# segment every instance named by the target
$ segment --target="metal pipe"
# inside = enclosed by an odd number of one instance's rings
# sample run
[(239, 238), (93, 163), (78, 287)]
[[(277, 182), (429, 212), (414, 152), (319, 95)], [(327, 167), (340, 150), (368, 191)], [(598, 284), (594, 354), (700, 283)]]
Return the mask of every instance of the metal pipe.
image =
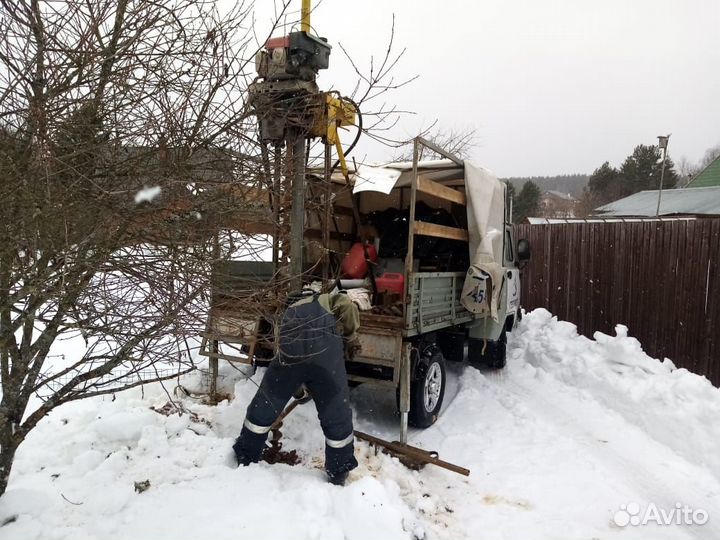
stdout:
[(330, 250), (330, 232), (329, 230), (332, 206), (331, 169), (331, 146), (326, 141), (324, 151), (324, 168), (323, 191), (323, 201), (324, 205), (321, 225), (322, 231), (322, 246), (323, 250), (322, 261), (322, 269), (323, 285), (328, 284), (329, 274)]
[(400, 435), (400, 441), (403, 445), (407, 443), (408, 427), (410, 404), (410, 385), (411, 357), (411, 343), (404, 343), (400, 366), (400, 412), (401, 416)]
[(659, 145), (663, 150), (663, 158), (661, 170), (661, 174), (659, 187), (658, 194), (658, 202), (656, 212), (656, 216), (659, 216), (659, 213), (661, 204), (661, 200), (663, 185), (664, 176), (666, 161), (667, 154), (667, 150), (669, 143), (669, 139), (670, 135), (665, 136), (659, 136)]
[(274, 175), (272, 180), (273, 216), (273, 244), (272, 251), (273, 273), (277, 274), (279, 270), (279, 247), (281, 240), (280, 207), (282, 202), (281, 191), (282, 167), (282, 147), (280, 143), (276, 143), (274, 149)]
[(415, 138), (419, 143), (437, 153), (443, 157), (452, 161), (459, 166), (464, 167), (464, 161), (458, 157), (432, 142), (427, 140), (419, 136)]
[(470, 470), (448, 462), (439, 459), (436, 452), (429, 452), (417, 447), (396, 442), (390, 442), (373, 436), (366, 433), (355, 430), (354, 434), (356, 438), (363, 440), (377, 447), (381, 447), (389, 454), (398, 457), (401, 462), (405, 465), (416, 470), (425, 464), (432, 464), (465, 476), (470, 476)]
[(292, 146), (293, 171), (292, 186), (292, 204), (290, 224), (290, 248), (289, 252), (290, 258), (290, 287), (291, 291), (300, 289), (302, 285), (304, 232), (305, 228), (305, 210), (304, 206), (305, 196), (305, 137), (301, 132), (295, 131)]
[(311, 0), (302, 0), (301, 19), (301, 31), (309, 33), (311, 28), (310, 20), (311, 10)]
[(410, 319), (410, 311), (408, 303), (410, 297), (409, 292), (410, 288), (414, 285), (413, 271), (414, 263), (414, 234), (415, 208), (417, 200), (417, 188), (418, 166), (420, 148), (419, 147), (419, 137), (415, 137), (413, 145), (413, 161), (409, 208), (408, 233), (408, 241), (407, 252), (405, 262), (405, 277), (403, 295), (403, 315), (407, 323)]

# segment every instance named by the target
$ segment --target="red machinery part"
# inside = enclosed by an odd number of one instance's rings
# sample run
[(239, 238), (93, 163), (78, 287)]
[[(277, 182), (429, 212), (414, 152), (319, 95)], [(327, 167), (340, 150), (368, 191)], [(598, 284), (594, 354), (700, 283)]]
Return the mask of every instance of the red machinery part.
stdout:
[[(365, 257), (365, 251), (362, 244), (358, 242), (354, 244), (343, 260), (341, 267), (343, 274), (347, 277), (353, 279), (362, 279), (368, 274), (368, 266)], [(370, 262), (377, 262), (377, 252), (373, 244), (369, 244), (365, 246)]]
[(290, 44), (290, 40), (289, 36), (285, 36), (281, 37), (269, 38), (265, 45), (265, 48), (270, 51), (277, 48), (289, 48)]

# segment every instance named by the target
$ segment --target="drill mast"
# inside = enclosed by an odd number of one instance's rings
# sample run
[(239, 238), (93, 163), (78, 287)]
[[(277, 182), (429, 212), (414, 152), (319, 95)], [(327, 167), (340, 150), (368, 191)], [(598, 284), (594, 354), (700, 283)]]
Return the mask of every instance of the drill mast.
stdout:
[(324, 142), (325, 168), (322, 202), (327, 209), (320, 220), (323, 225), (323, 278), (328, 278), (330, 182), (330, 160), (333, 145), (338, 152), (345, 172), (346, 168), (337, 131), (338, 127), (355, 124), (355, 108), (344, 100), (319, 90), (316, 80), (319, 71), (328, 68), (331, 48), (326, 39), (311, 35), (310, 14), (312, 0), (302, 0), (301, 29), (282, 37), (271, 38), (257, 55), (255, 61), (258, 80), (249, 87), (250, 102), (257, 116), (266, 185), (270, 188), (275, 231), (273, 245), (273, 262), (277, 285), (291, 291), (300, 289), (302, 285), (306, 194), (306, 168), (310, 144), (313, 138), (320, 138)]

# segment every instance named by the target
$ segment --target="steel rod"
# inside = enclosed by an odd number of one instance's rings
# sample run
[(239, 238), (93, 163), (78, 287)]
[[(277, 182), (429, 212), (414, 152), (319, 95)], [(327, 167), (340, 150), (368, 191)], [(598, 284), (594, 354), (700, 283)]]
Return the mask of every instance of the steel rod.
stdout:
[(405, 343), (403, 347), (400, 368), (400, 414), (401, 418), (400, 431), (400, 440), (402, 444), (407, 444), (408, 426), (410, 403), (410, 387), (411, 347), (411, 343)]
[(323, 191), (322, 237), (322, 269), (323, 285), (327, 284), (329, 277), (330, 247), (330, 231), (329, 231), (332, 206), (331, 171), (331, 148), (330, 144), (326, 142), (324, 146), (324, 166)]
[(424, 146), (432, 150), (442, 156), (452, 161), (460, 166), (464, 166), (463, 160), (439, 146), (421, 137), (416, 137), (415, 141), (420, 143)]
[(371, 444), (384, 448), (389, 453), (399, 457), (405, 456), (413, 460), (419, 461), (428, 464), (432, 464), (445, 469), (465, 476), (469, 476), (470, 470), (460, 466), (447, 462), (436, 457), (429, 452), (417, 447), (394, 441), (390, 442), (356, 430), (354, 434), (357, 438), (365, 441)]
[(290, 290), (300, 290), (302, 284), (303, 258), (303, 247), (305, 222), (305, 138), (301, 132), (295, 131), (292, 137), (292, 159), (293, 163), (292, 194), (292, 202), (290, 226)]
[(273, 272), (277, 274), (279, 267), (279, 250), (281, 230), (280, 223), (281, 189), (282, 165), (282, 145), (278, 143), (274, 147), (274, 167), (272, 183), (273, 211), (273, 227), (274, 233), (272, 250)]

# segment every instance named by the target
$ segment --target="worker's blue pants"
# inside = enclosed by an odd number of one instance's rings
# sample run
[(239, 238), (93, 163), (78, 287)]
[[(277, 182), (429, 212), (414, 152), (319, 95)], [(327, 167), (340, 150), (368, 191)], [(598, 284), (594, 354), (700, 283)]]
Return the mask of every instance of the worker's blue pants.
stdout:
[(283, 318), (280, 334), (280, 350), (278, 355), (270, 364), (259, 388), (248, 408), (243, 428), (233, 447), (240, 465), (259, 461), (271, 426), (280, 414), (295, 391), (304, 384), (312, 395), (326, 440), (325, 452), (327, 473), (331, 477), (353, 469), (358, 466), (354, 455), (352, 413), (349, 404), (349, 395), (342, 340), (336, 329), (335, 318), (321, 307), (316, 300), (310, 303), (290, 307)]

